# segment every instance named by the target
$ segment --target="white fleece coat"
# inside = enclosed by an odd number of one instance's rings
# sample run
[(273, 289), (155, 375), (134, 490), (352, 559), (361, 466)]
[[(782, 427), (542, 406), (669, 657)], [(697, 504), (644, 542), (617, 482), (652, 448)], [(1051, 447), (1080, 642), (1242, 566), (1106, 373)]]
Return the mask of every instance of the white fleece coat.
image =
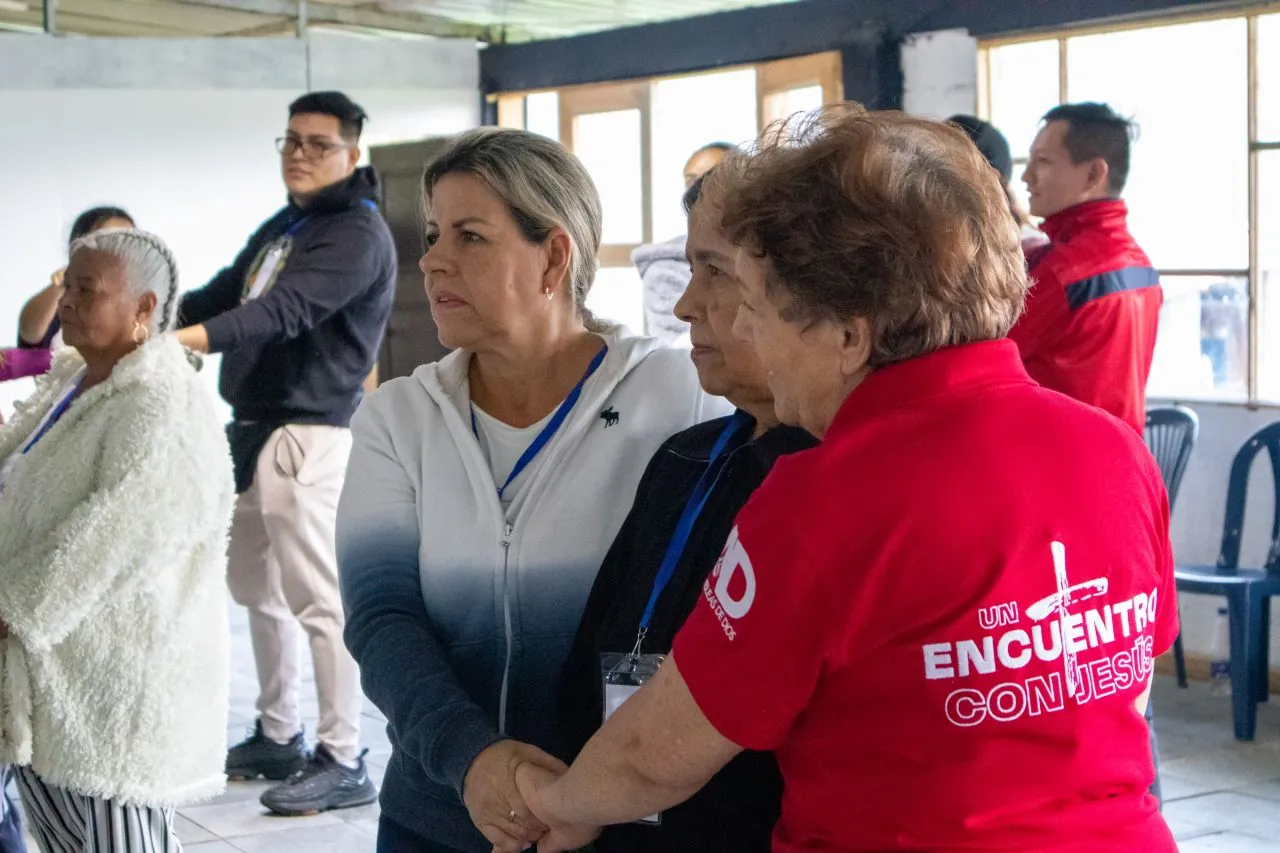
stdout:
[(27, 455), (21, 450), (46, 412), (59, 401), (83, 363), (73, 349), (57, 355), (52, 369), (0, 433), (0, 461), (13, 455), (0, 495), (0, 616), (11, 634), (2, 644), (0, 761), (29, 766), (48, 783), (84, 794), (140, 805), (171, 807), (213, 796), (223, 789), (229, 670), (229, 637), (225, 591), (225, 551), (234, 494), (229, 453), (212, 396), (175, 342), (156, 339), (120, 361), (108, 379), (83, 393)]

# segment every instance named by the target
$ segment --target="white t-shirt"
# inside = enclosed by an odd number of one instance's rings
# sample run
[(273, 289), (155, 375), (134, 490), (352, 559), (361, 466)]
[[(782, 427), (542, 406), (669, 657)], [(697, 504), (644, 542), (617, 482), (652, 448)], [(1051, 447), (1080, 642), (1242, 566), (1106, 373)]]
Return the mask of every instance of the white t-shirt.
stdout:
[[(493, 417), (472, 404), (475, 420), (477, 437), (482, 450), (489, 463), (495, 486), (501, 487), (515, 467), (518, 460), (531, 445), (554, 415), (559, 406), (538, 422), (524, 428), (513, 427)], [(504, 511), (509, 510), (540, 463), (540, 452), (507, 487), (500, 498)]]

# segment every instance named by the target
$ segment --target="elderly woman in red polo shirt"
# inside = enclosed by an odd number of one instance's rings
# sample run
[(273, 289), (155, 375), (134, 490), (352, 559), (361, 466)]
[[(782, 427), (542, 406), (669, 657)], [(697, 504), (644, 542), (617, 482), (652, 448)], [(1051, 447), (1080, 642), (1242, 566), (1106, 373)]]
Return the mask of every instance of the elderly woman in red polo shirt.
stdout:
[(1176, 626), (1167, 502), (1159, 473), (1137, 435), (1120, 421), (1033, 383), (1005, 335), (1021, 310), (1027, 288), (1017, 233), (997, 178), (959, 130), (933, 121), (847, 106), (766, 138), (724, 204), (724, 226), (740, 247), (736, 265), (745, 300), (735, 331), (752, 341), (769, 374), (779, 417), (822, 438), (820, 447), (783, 459), (741, 513), (697, 608), (654, 677), (620, 707), (562, 777), (528, 764), (518, 772), (522, 794), (551, 831), (539, 843), (542, 852), (573, 849), (605, 825), (644, 818), (685, 799), (742, 749), (775, 751), (786, 786), (774, 851), (1176, 851), (1149, 792), (1153, 771), (1143, 712), (1156, 656), (1173, 642)]

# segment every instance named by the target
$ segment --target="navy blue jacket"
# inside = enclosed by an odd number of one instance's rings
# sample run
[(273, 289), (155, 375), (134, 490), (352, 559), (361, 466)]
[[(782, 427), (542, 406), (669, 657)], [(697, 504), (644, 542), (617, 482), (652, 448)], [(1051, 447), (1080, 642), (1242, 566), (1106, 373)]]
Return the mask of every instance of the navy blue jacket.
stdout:
[[(181, 326), (205, 325), (211, 352), (223, 353), (219, 391), (233, 409), (235, 420), (280, 425), (295, 423), (347, 426), (362, 397), (363, 382), (375, 364), (392, 305), (397, 267), (396, 254), (389, 228), (375, 206), (379, 192), (377, 175), (371, 168), (358, 169), (350, 178), (323, 190), (304, 210), (292, 202), (260, 226), (231, 265), (218, 273), (207, 285), (184, 295), (180, 307)], [(255, 300), (244, 299), (268, 248), (291, 232), (289, 250), (272, 285)]]

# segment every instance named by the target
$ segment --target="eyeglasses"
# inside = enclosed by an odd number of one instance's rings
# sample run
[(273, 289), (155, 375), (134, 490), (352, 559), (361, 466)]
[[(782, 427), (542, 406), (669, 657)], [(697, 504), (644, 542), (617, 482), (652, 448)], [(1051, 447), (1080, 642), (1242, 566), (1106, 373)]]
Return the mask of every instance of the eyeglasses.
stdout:
[(349, 145), (316, 140), (305, 140), (294, 137), (288, 136), (276, 139), (276, 147), (278, 152), (285, 157), (292, 157), (295, 152), (301, 150), (304, 159), (311, 161), (320, 161), (336, 151), (349, 149)]

